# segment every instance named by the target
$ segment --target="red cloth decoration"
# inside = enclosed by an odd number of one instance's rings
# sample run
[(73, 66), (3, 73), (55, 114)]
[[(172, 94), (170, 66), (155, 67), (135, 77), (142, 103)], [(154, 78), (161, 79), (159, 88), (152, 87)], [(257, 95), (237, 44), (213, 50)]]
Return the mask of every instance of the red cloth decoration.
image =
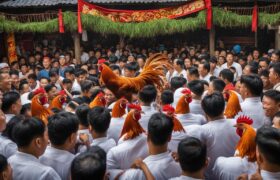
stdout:
[(252, 16), (252, 32), (256, 32), (257, 31), (258, 23), (258, 6), (256, 5), (254, 5)]
[(77, 13), (78, 18), (77, 16), (78, 22), (77, 21), (78, 25), (78, 32), (81, 33), (82, 33), (83, 30), (82, 29), (81, 14), (82, 9), (81, 4), (82, 6), (81, 2), (82, 4), (81, 0), (78, 0), (78, 13), (77, 11), (78, 15)]
[(207, 10), (206, 17), (206, 26), (209, 31), (212, 27), (212, 15), (213, 17), (212, 12), (212, 4), (211, 0), (205, 0), (205, 5)]
[(102, 64), (106, 62), (106, 59), (99, 59), (98, 62), (98, 64)]
[(65, 32), (64, 27), (63, 18), (62, 9), (59, 9), (58, 17), (59, 21), (59, 31), (60, 33), (64, 33)]
[(133, 104), (129, 104), (128, 107), (130, 109), (134, 109), (140, 111), (142, 111), (142, 109), (140, 105)]

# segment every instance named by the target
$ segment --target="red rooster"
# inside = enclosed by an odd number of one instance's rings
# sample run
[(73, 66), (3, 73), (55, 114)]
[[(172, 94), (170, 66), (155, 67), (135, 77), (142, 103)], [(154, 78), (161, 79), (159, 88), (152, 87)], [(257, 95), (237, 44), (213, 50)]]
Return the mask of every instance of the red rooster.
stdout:
[(106, 103), (105, 96), (104, 98), (104, 93), (100, 92), (93, 100), (89, 105), (89, 108), (93, 108), (97, 106), (105, 107)]
[(170, 105), (164, 105), (162, 108), (162, 110), (165, 114), (166, 112), (166, 115), (171, 117), (173, 120), (174, 125), (173, 130), (175, 132), (181, 132), (179, 131), (185, 132), (185, 131), (180, 121), (176, 118), (174, 112), (175, 114), (175, 109)]
[(61, 90), (57, 96), (51, 101), (49, 109), (52, 110), (50, 109), (56, 108), (60, 110), (62, 110), (62, 107), (63, 105), (66, 101), (67, 95), (65, 91), (63, 90)]
[(123, 116), (126, 112), (125, 113), (126, 107), (126, 106), (128, 102), (125, 98), (120, 98), (122, 99), (117, 100), (114, 105), (112, 109), (112, 118), (119, 118)]
[(182, 94), (183, 94), (185, 95), (181, 96), (177, 103), (175, 113), (178, 114), (185, 114), (190, 112), (189, 103), (191, 103), (192, 99), (191, 95), (191, 91), (187, 88), (182, 90)]
[(230, 90), (226, 90), (225, 92), (224, 90), (225, 101), (226, 99), (227, 103), (224, 113), (224, 114), (226, 117), (227, 118), (233, 118), (241, 111), (242, 111), (239, 100), (237, 95), (234, 91)]
[(144, 86), (150, 84), (154, 84), (158, 89), (162, 90), (164, 85), (164, 81), (163, 78), (165, 75), (164, 70), (165, 72), (166, 68), (171, 69), (172, 67), (167, 57), (159, 53), (152, 55), (146, 62), (142, 72), (136, 77), (130, 78), (126, 77), (122, 77), (115, 75), (111, 69), (105, 64), (101, 64), (99, 67), (100, 73), (101, 71), (100, 81), (105, 84), (106, 87), (113, 92), (113, 93), (118, 99), (122, 97), (124, 97), (129, 101), (131, 102), (132, 98), (132, 94), (135, 93), (139, 92)]

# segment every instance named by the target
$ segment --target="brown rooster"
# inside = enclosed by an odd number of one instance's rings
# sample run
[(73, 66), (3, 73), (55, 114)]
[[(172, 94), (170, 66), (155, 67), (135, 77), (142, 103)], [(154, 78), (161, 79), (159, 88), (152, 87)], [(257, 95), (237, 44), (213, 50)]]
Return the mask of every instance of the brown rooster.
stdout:
[(192, 100), (191, 95), (191, 91), (188, 89), (186, 88), (182, 90), (182, 94), (184, 94), (184, 95), (180, 97), (176, 106), (176, 108), (175, 113), (178, 114), (185, 114), (190, 112), (189, 106), (189, 102), (190, 104)]
[(131, 109), (129, 113), (127, 114), (123, 127), (120, 138), (121, 137), (125, 135), (124, 140), (132, 139), (136, 137), (142, 133), (146, 132), (145, 131), (141, 126), (139, 123), (139, 121), (141, 117), (141, 112), (142, 110), (140, 105), (130, 104), (127, 107)]
[(125, 98), (120, 98), (122, 99), (117, 100), (114, 105), (112, 109), (112, 118), (119, 118), (123, 116), (126, 112), (126, 106), (128, 102)]
[(139, 92), (144, 86), (150, 84), (154, 84), (158, 89), (162, 90), (164, 85), (164, 81), (163, 78), (165, 75), (164, 71), (165, 71), (167, 67), (168, 69), (172, 68), (172, 66), (169, 61), (169, 59), (165, 56), (159, 53), (157, 53), (148, 58), (146, 62), (142, 72), (136, 77), (130, 78), (126, 77), (122, 77), (115, 75), (111, 69), (105, 64), (101, 64), (99, 67), (100, 73), (101, 71), (100, 81), (105, 84), (106, 87), (113, 92), (113, 93), (118, 99), (122, 97), (124, 97), (129, 101), (131, 102), (132, 98), (132, 94), (135, 93)]
[(175, 113), (175, 109), (170, 105), (164, 105), (162, 108), (163, 113), (164, 113), (168, 116), (170, 116), (173, 120), (174, 128), (173, 126), (173, 131), (176, 132), (185, 132), (185, 131), (181, 123), (176, 117), (174, 113)]
[(46, 105), (48, 102), (48, 100), (46, 92), (43, 88), (39, 88), (33, 92), (34, 96), (31, 101), (31, 112), (32, 116), (33, 116), (40, 119), (47, 125), (48, 121), (48, 117), (53, 114), (48, 108), (43, 105)]
[(235, 125), (237, 129), (236, 130), (237, 134), (241, 137), (237, 145), (236, 150), (235, 156), (243, 157), (247, 156), (249, 162), (255, 162), (256, 160), (256, 144), (255, 140), (256, 136), (256, 132), (251, 125), (252, 125), (253, 121), (250, 117), (244, 116), (240, 116), (237, 120), (237, 124)]
[(230, 90), (226, 90), (225, 92), (224, 90), (225, 101), (226, 99), (227, 103), (224, 113), (224, 114), (226, 117), (227, 118), (233, 118), (241, 111), (242, 111), (239, 100), (237, 95), (234, 91)]
[(65, 91), (63, 90), (61, 91), (60, 91), (58, 95), (52, 100), (50, 105), (49, 108), (50, 110), (54, 108), (56, 108), (60, 110), (62, 110), (63, 106), (62, 108), (63, 105), (66, 101), (67, 95)]
[(104, 93), (100, 92), (93, 100), (89, 105), (89, 108), (93, 108), (97, 106), (104, 107), (105, 107), (106, 103), (105, 96), (104, 98)]

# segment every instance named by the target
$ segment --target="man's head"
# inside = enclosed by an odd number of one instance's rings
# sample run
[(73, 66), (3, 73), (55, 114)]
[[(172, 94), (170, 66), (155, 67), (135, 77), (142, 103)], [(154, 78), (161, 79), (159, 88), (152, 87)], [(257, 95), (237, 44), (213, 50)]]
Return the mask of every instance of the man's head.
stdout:
[(266, 68), (265, 70), (260, 71), (259, 75), (263, 83), (264, 90), (265, 89), (267, 89), (271, 87), (271, 83), (269, 79), (269, 72)]
[(59, 79), (59, 69), (57, 68), (51, 68), (49, 72), (50, 82), (50, 83), (55, 84), (56, 84)]
[(88, 80), (85, 80), (81, 82), (81, 90), (83, 94), (83, 96), (90, 97), (91, 95), (91, 91), (90, 91), (93, 86), (93, 83), (92, 82)]
[(259, 54), (260, 56), (259, 50), (255, 49), (253, 52), (253, 58), (256, 60), (260, 59), (259, 58)]
[(172, 80), (171, 81), (170, 83), (171, 85), (171, 89), (174, 93), (176, 89), (180, 88), (185, 86), (187, 81), (184, 77), (174, 77), (170, 79)]
[(127, 77), (134, 77), (136, 76), (136, 72), (139, 70), (139, 66), (137, 62), (131, 62), (126, 64), (125, 63), (124, 70), (124, 76)]
[(245, 66), (245, 68), (243, 70), (243, 75), (245, 75), (258, 74), (258, 63), (254, 61)]
[(154, 113), (149, 120), (148, 125), (148, 143), (149, 145), (158, 146), (166, 146), (171, 139), (171, 136), (174, 124), (173, 125), (173, 120), (168, 116), (164, 114), (160, 113)]
[(75, 77), (76, 77), (78, 83), (80, 84), (84, 81), (86, 80), (87, 76), (87, 71), (83, 69), (81, 69), (77, 70), (77, 72), (75, 73)]
[(278, 83), (280, 83), (280, 62), (279, 62), (272, 64), (272, 66), (270, 68), (269, 73), (270, 71), (269, 75), (269, 79), (272, 84), (275, 85)]
[(224, 98), (222, 94), (223, 93), (218, 92), (214, 92), (214, 93), (210, 95), (206, 95), (203, 99), (201, 103), (202, 108), (206, 114), (207, 118), (208, 116), (210, 120), (213, 119), (224, 116), (223, 115), (224, 110), (225, 106), (225, 103)]
[(139, 93), (139, 98), (141, 102), (145, 105), (149, 106), (151, 103), (155, 101), (157, 96), (157, 92), (156, 88), (152, 85), (145, 85), (147, 86), (143, 86), (145, 87), (141, 89)]
[(79, 120), (79, 124), (85, 127), (88, 127), (89, 125), (87, 118), (88, 114), (88, 113), (90, 109), (88, 106), (89, 105), (81, 105), (79, 106), (78, 106), (76, 110), (76, 114)]
[(232, 65), (234, 61), (234, 57), (232, 53), (228, 53), (226, 56), (226, 60), (229, 65)]
[(220, 92), (222, 93), (226, 85), (224, 81), (220, 79), (214, 79), (209, 83), (208, 94), (211, 94), (215, 92)]
[(175, 59), (173, 63), (173, 66), (176, 71), (180, 71), (184, 69), (184, 61), (181, 59)]
[(42, 64), (43, 64), (44, 69), (49, 69), (51, 66), (51, 59), (48, 57), (44, 57), (43, 60)]
[(9, 73), (4, 71), (5, 72), (0, 71), (0, 90), (3, 92), (7, 92), (11, 90), (12, 85), (12, 81), (10, 77), (10, 74)]
[(10, 76), (13, 88), (17, 90), (19, 90), (20, 79), (19, 76), (19, 71), (15, 70), (11, 70), (10, 72)]
[(174, 100), (173, 93), (171, 90), (164, 90), (161, 94), (161, 105), (165, 105), (172, 104)]
[(231, 70), (227, 69), (224, 69), (220, 72), (219, 77), (227, 84), (232, 83), (234, 79), (234, 74)]
[(205, 145), (198, 139), (193, 137), (188, 137), (182, 140), (181, 140), (178, 146), (178, 156), (179, 162), (181, 167), (184, 172), (193, 173), (199, 172), (200, 171), (206, 167), (207, 167), (207, 149)]
[(90, 110), (87, 117), (89, 124), (89, 128), (91, 132), (97, 134), (106, 135), (108, 129), (110, 124), (111, 118), (111, 116), (109, 110), (103, 107), (101, 107), (97, 106)]
[(264, 93), (262, 101), (264, 111), (266, 116), (272, 118), (280, 109), (280, 92), (276, 90), (269, 90), (265, 92)]
[[(270, 170), (274, 172), (279, 172), (280, 170), (280, 158), (279, 154), (280, 150), (280, 130), (272, 127), (264, 126), (257, 130), (256, 141), (257, 147), (256, 149), (257, 161), (259, 165), (260, 169)], [(272, 169), (267, 169), (267, 168), (271, 168)]]
[(10, 92), (4, 93), (3, 96), (2, 105), (2, 109), (5, 114), (10, 114), (19, 115), (20, 113), (21, 107), (22, 107), (20, 95), (19, 93), (12, 91)]
[(190, 82), (189, 82), (187, 86), (188, 86), (192, 93), (198, 98), (200, 98), (202, 95), (204, 91), (204, 85), (202, 81), (200, 80), (194, 80)]
[(187, 81), (190, 82), (194, 80), (198, 80), (199, 78), (199, 72), (197, 68), (195, 67), (191, 67), (187, 69)]
[(280, 129), (280, 111), (278, 111), (274, 116), (272, 122), (274, 128)]
[(29, 74), (27, 78), (28, 80), (29, 87), (32, 89), (35, 89), (37, 85), (37, 76), (34, 74)]
[(260, 97), (262, 93), (263, 89), (263, 85), (262, 81), (260, 77), (256, 75), (242, 75), (241, 77), (240, 84), (241, 82), (240, 93), (243, 99), (251, 97)]
[(200, 63), (198, 68), (199, 74), (201, 77), (204, 77), (209, 73), (210, 69), (210, 64), (206, 62), (202, 63)]
[(79, 122), (77, 116), (69, 112), (60, 112), (49, 117), (48, 120), (48, 133), (50, 141), (52, 145), (61, 147), (68, 151), (69, 151), (73, 150), (76, 143), (78, 126)]
[[(101, 180), (105, 179), (106, 169), (106, 154), (104, 150), (97, 146), (93, 146), (93, 147), (91, 147), (90, 151), (82, 153), (75, 157), (75, 158), (72, 163), (71, 168), (71, 179), (74, 180), (81, 180), (96, 179)], [(94, 152), (92, 149), (94, 148)]]
[(12, 135), (19, 149), (19, 150), (24, 149), (24, 150), (38, 158), (44, 153), (48, 143), (48, 134), (46, 130), (45, 124), (41, 120), (34, 118), (29, 118), (31, 119), (26, 119), (16, 123), (15, 127), (13, 128)]
[(140, 68), (143, 68), (145, 64), (145, 57), (143, 56), (137, 56), (137, 62)]
[(259, 62), (259, 66), (260, 70), (263, 70), (268, 69), (269, 64), (269, 60), (267, 58), (261, 57), (263, 58), (260, 58)]
[(278, 51), (274, 51), (273, 53), (272, 51), (271, 58), (271, 62), (273, 62), (274, 63), (279, 62), (279, 52)]
[(73, 83), (75, 79), (75, 69), (71, 66), (69, 66), (65, 68), (64, 72), (64, 76), (66, 79), (70, 79)]
[(48, 78), (46, 77), (42, 77), (39, 79), (40, 87), (45, 88), (50, 82)]
[(63, 89), (64, 87), (67, 91), (71, 92), (72, 87), (73, 83), (70, 79), (64, 78), (62, 81)]
[(121, 70), (119, 66), (114, 64), (112, 64), (111, 66), (110, 64), (110, 68), (117, 76), (121, 76)]

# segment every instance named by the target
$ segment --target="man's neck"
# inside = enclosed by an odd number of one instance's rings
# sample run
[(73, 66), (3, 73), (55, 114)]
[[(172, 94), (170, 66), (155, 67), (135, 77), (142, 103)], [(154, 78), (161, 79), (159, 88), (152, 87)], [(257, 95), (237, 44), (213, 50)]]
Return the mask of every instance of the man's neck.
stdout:
[(70, 149), (67, 145), (52, 145), (54, 144), (50, 145), (54, 148), (61, 150), (68, 151), (70, 152), (71, 151), (71, 147)]
[(34, 149), (29, 147), (28, 147), (26, 148), (18, 148), (18, 151), (24, 153), (29, 154), (37, 158), (38, 160), (39, 157), (40, 156), (33, 152), (35, 151), (31, 149)]
[(227, 61), (227, 65), (228, 67), (232, 66), (234, 62), (228, 63)]
[(152, 144), (149, 144), (149, 155), (155, 155), (160, 154), (166, 152), (167, 152), (167, 142), (166, 144), (161, 146), (157, 146)]
[(265, 162), (261, 165), (261, 170), (264, 170), (270, 172), (274, 172), (272, 173), (276, 172), (279, 172), (280, 170), (280, 166), (279, 165), (275, 165), (269, 164)]
[(201, 171), (193, 172), (194, 173), (183, 171), (182, 174), (184, 176), (185, 176), (197, 179), (204, 179), (203, 170), (199, 170)]
[(177, 69), (176, 71), (180, 74), (183, 70), (184, 69)]
[(217, 120), (224, 119), (224, 115), (222, 113), (222, 115), (212, 118), (209, 117), (209, 121), (213, 121)]

